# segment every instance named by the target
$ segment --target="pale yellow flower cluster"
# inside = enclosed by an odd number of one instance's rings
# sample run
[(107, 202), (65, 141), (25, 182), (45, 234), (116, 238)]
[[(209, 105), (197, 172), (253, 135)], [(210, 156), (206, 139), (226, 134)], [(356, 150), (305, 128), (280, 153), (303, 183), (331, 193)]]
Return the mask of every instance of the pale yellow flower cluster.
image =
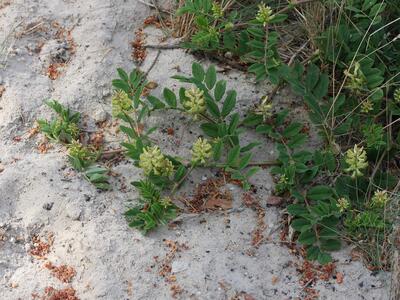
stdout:
[(117, 116), (119, 114), (123, 112), (129, 112), (132, 108), (132, 101), (127, 94), (123, 91), (116, 91), (112, 98), (112, 112), (113, 116)]
[(256, 16), (256, 20), (263, 24), (263, 26), (266, 26), (274, 17), (272, 9), (268, 6), (267, 6), (263, 3), (258, 6), (258, 12)]
[(346, 163), (348, 164), (348, 168), (345, 169), (346, 172), (351, 173), (351, 177), (354, 178), (358, 177), (363, 175), (362, 170), (366, 168), (368, 164), (366, 160), (366, 153), (364, 149), (363, 151), (363, 147), (358, 147), (358, 145), (355, 145), (353, 149), (351, 149), (347, 150), (345, 158)]
[(193, 144), (192, 151), (192, 162), (194, 163), (198, 163), (205, 164), (207, 159), (211, 157), (213, 153), (211, 144), (206, 140), (208, 139), (198, 138), (196, 142)]
[(264, 123), (272, 114), (271, 110), (272, 108), (272, 103), (269, 101), (268, 96), (264, 96), (262, 99), (261, 103), (259, 104), (255, 110), (255, 114), (257, 115), (261, 115), (263, 117)]
[(144, 148), (143, 152), (139, 158), (139, 167), (143, 169), (144, 173), (147, 175), (153, 174), (159, 176), (168, 176), (172, 175), (174, 168), (172, 162), (162, 154), (158, 146), (154, 146), (152, 147), (148, 147)]
[(375, 191), (375, 192), (371, 200), (372, 200), (372, 204), (377, 207), (384, 207), (388, 201), (389, 199), (388, 195), (386, 190), (383, 190), (379, 191)]
[(188, 113), (192, 115), (193, 115), (194, 119), (197, 119), (199, 115), (205, 111), (206, 109), (205, 101), (204, 96), (204, 92), (197, 88), (192, 88), (185, 91), (185, 95), (187, 99), (188, 100), (184, 101), (183, 106)]
[(394, 98), (395, 102), (399, 103), (400, 105), (400, 88), (397, 88), (394, 93)]
[(349, 199), (347, 199), (343, 197), (337, 200), (337, 202), (336, 206), (338, 207), (340, 212), (342, 213), (349, 208), (350, 204), (348, 200)]

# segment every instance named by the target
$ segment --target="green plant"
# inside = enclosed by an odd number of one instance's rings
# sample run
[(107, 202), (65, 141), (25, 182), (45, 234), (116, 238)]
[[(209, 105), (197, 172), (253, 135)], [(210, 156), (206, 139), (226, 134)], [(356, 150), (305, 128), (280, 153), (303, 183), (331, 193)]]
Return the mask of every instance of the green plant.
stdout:
[(151, 182), (147, 180), (135, 182), (131, 183), (136, 187), (140, 194), (139, 205), (129, 209), (125, 213), (129, 226), (137, 228), (145, 234), (150, 230), (151, 230), (159, 225), (165, 225), (172, 219), (176, 217), (177, 208), (168, 197), (161, 198), (160, 190)]
[(80, 118), (80, 114), (77, 112), (73, 112), (68, 108), (63, 107), (60, 103), (55, 100), (51, 101), (47, 101), (46, 104), (56, 112), (58, 116), (50, 121), (45, 120), (41, 119), (37, 121), (39, 128), (49, 139), (57, 141), (63, 143), (68, 144), (77, 139), (79, 135), (79, 129), (78, 125)]
[(298, 241), (307, 248), (307, 257), (325, 263), (331, 261), (328, 251), (340, 248), (340, 238), (355, 243), (366, 255), (367, 261), (375, 267), (387, 268), (388, 241), (393, 225), (394, 215), (398, 214), (398, 206), (394, 205), (400, 174), (392, 163), (399, 156), (399, 112), (396, 92), (400, 69), (396, 63), (400, 57), (399, 45), (396, 41), (400, 30), (392, 25), (396, 22), (394, 11), (384, 13), (386, 5), (393, 5), (393, 1), (332, 1), (326, 4), (330, 15), (334, 16), (326, 30), (314, 37), (318, 55), (312, 59), (316, 64), (307, 61), (303, 63), (281, 64), (270, 80), (280, 85), (285, 82), (294, 93), (303, 98), (309, 112), (309, 117), (326, 143), (321, 150), (311, 151), (306, 149), (307, 136), (301, 132), (302, 125), (295, 122), (283, 124), (282, 114), (268, 116), (262, 120), (259, 116), (260, 109), (256, 108), (244, 123), (255, 127), (258, 132), (267, 134), (277, 142), (279, 167), (273, 168), (272, 172), (277, 175), (276, 193), (290, 195), (295, 203), (288, 206), (288, 211), (293, 217), (292, 226), (298, 233)]
[(101, 153), (90, 147), (82, 145), (78, 140), (80, 135), (80, 130), (79, 126), (80, 118), (80, 113), (76, 112), (72, 112), (69, 108), (66, 108), (61, 104), (55, 100), (46, 102), (45, 103), (57, 113), (57, 117), (49, 121), (41, 119), (37, 121), (40, 131), (44, 133), (49, 139), (64, 144), (68, 149), (68, 159), (74, 169), (83, 173), (84, 177), (96, 187), (102, 190), (110, 190), (109, 179), (106, 174), (109, 170), (98, 166), (93, 166), (93, 163), (99, 158)]
[[(164, 88), (161, 99), (153, 95), (149, 95), (145, 98), (140, 96), (146, 81), (138, 70), (134, 70), (128, 75), (123, 69), (118, 69), (119, 79), (114, 80), (113, 84), (116, 89), (115, 95), (112, 101), (113, 109), (119, 113), (114, 115), (124, 123), (120, 128), (128, 137), (128, 141), (120, 144), (127, 150), (127, 156), (132, 159), (135, 165), (143, 170), (146, 180), (139, 183), (132, 183), (142, 193), (144, 188), (152, 190), (152, 196), (145, 198), (141, 193), (140, 208), (136, 207), (129, 211), (127, 216), (131, 226), (139, 228), (145, 232), (173, 216), (169, 209), (174, 210), (172, 205), (162, 206), (161, 199), (172, 199), (178, 188), (182, 185), (189, 174), (196, 168), (221, 168), (230, 175), (232, 179), (240, 180), (244, 189), (250, 189), (248, 179), (260, 169), (257, 162), (251, 162), (252, 156), (251, 150), (260, 143), (254, 142), (245, 145), (241, 145), (241, 135), (244, 131), (239, 126), (242, 121), (238, 113), (234, 111), (236, 104), (236, 91), (226, 89), (227, 82), (223, 80), (218, 80), (215, 67), (211, 66), (205, 70), (199, 63), (192, 63), (192, 77), (177, 75), (172, 77), (191, 86), (179, 88), (178, 95), (168, 88)], [(146, 118), (157, 111), (169, 110), (187, 114), (197, 122), (204, 135), (193, 143), (191, 159), (164, 154), (158, 145), (154, 145), (150, 136), (156, 128), (146, 128)]]

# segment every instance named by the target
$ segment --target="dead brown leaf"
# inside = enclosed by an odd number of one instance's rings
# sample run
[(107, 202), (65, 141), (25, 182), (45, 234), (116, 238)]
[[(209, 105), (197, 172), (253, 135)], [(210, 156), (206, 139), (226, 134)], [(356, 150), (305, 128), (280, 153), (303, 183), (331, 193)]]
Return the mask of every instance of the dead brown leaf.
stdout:
[(44, 295), (41, 297), (41, 300), (79, 300), (79, 299), (76, 295), (76, 291), (71, 287), (63, 288), (65, 289), (58, 290), (52, 287), (46, 287), (44, 291)]
[(267, 201), (267, 205), (276, 206), (278, 206), (282, 204), (283, 200), (283, 198), (278, 196), (270, 195), (269, 197), (268, 195)]
[(146, 49), (144, 47), (144, 41), (145, 35), (143, 31), (143, 28), (139, 28), (135, 33), (135, 40), (131, 43), (133, 48), (132, 57), (134, 61), (140, 64), (144, 61), (147, 55)]
[(338, 284), (342, 284), (343, 283), (344, 275), (343, 273), (337, 272), (336, 275), (336, 281)]
[(29, 139), (33, 137), (34, 136), (39, 133), (39, 128), (40, 127), (36, 126), (30, 129), (29, 130), (27, 133), (27, 138)]
[(31, 255), (39, 259), (45, 259), (46, 255), (50, 252), (50, 249), (53, 243), (54, 239), (52, 234), (49, 234), (47, 238), (47, 242), (42, 241), (39, 236), (36, 235), (32, 237), (33, 247), (29, 252)]
[(48, 262), (44, 264), (44, 267), (51, 271), (51, 274), (62, 282), (65, 283), (69, 283), (76, 274), (76, 273), (75, 269), (70, 266), (64, 265), (56, 266), (51, 263), (52, 262)]
[(61, 70), (60, 69), (65, 66), (65, 63), (54, 63), (50, 64), (47, 70), (47, 76), (52, 80), (56, 80), (59, 76), (61, 72)]
[(272, 284), (274, 285), (278, 283), (279, 279), (280, 278), (276, 276), (272, 276)]
[(227, 190), (222, 188), (225, 183), (224, 180), (220, 178), (215, 179), (209, 179), (197, 185), (194, 196), (188, 200), (187, 198), (183, 199), (184, 204), (187, 206), (189, 211), (193, 213), (199, 213), (203, 211), (220, 209), (224, 210), (232, 208), (232, 197), (231, 193)]
[(38, 147), (37, 148), (40, 153), (43, 154), (47, 153), (49, 149), (51, 149), (53, 146), (46, 140), (42, 142), (38, 145)]

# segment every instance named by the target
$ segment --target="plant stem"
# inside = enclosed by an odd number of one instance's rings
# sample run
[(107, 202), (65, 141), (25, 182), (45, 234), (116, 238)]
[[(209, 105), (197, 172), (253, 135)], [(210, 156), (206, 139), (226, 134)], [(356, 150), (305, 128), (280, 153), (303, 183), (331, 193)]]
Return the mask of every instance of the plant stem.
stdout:
[(179, 187), (186, 179), (188, 177), (195, 167), (195, 164), (191, 164), (190, 168), (189, 169), (186, 173), (179, 181), (174, 184), (176, 185), (174, 185), (170, 195), (172, 197), (176, 192)]

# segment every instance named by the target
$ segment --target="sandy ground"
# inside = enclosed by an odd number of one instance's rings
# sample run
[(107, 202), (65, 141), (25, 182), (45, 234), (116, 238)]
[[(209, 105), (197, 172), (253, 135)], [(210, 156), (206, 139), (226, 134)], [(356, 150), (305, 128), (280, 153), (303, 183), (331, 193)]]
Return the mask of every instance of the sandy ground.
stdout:
[[(257, 247), (251, 246), (252, 234), (257, 225), (257, 212), (242, 205), (240, 188), (228, 186), (234, 197), (234, 209), (224, 213), (217, 212), (198, 215), (182, 215), (174, 228), (162, 228), (146, 236), (128, 227), (122, 214), (136, 197), (136, 192), (129, 186), (129, 182), (140, 178), (140, 171), (125, 160), (112, 168), (120, 176), (113, 180), (114, 191), (100, 193), (71, 169), (66, 161), (65, 150), (57, 146), (44, 155), (37, 151), (41, 136), (27, 137), (27, 133), (38, 117), (49, 118), (52, 114), (43, 101), (51, 98), (82, 112), (87, 128), (96, 130), (96, 121), (110, 120), (111, 79), (115, 76), (115, 67), (133, 68), (130, 43), (134, 36), (134, 32), (151, 12), (148, 6), (134, 0), (13, 0), (0, 2), (0, 39), (2, 43), (0, 83), (5, 89), (0, 99), (0, 299), (33, 299), (44, 294), (45, 287), (60, 289), (72, 287), (79, 299), (172, 299), (174, 292), (179, 299), (293, 299), (304, 297), (306, 289), (300, 284), (301, 275), (297, 270), (302, 261), (279, 243), (279, 230), (280, 210), (274, 207), (266, 207), (266, 200), (273, 187), (272, 179), (266, 169), (253, 179), (261, 205), (265, 210), (264, 221), (267, 227), (262, 234), (272, 237)], [(350, 260), (350, 248), (345, 249), (336, 254), (338, 272), (345, 275), (341, 284), (337, 280), (319, 281), (313, 288), (319, 291), (320, 299), (388, 299), (390, 274), (369, 272), (360, 262)], [(198, 134), (191, 121), (180, 116), (161, 114), (152, 118), (151, 122), (159, 126), (156, 136), (164, 150), (171, 153), (187, 155), (191, 143)], [(159, 93), (161, 86), (178, 85), (168, 77), (176, 74), (176, 67), (187, 73), (194, 58), (180, 50), (163, 50), (155, 66), (149, 74), (149, 79), (160, 84), (154, 93)], [(268, 86), (257, 86), (243, 74), (232, 71), (223, 75), (229, 82), (229, 88), (238, 88), (240, 106), (244, 109), (256, 101)], [(76, 274), (70, 283), (64, 283), (54, 277), (44, 265), (47, 260), (58, 266), (64, 264), (75, 268)], [(49, 233), (53, 235), (54, 241), (45, 260), (33, 256), (29, 253), (38, 246), (33, 237), (38, 234), (44, 242)], [(46, 73), (50, 64), (67, 61), (56, 80), (51, 80)], [(273, 157), (274, 146), (266, 140), (262, 149), (258, 149), (258, 159), (269, 159)], [(192, 182), (198, 182), (215, 175), (210, 172), (193, 175)], [(157, 53), (151, 50), (142, 68), (146, 71)], [(160, 32), (148, 27), (149, 39), (156, 43)], [(106, 136), (110, 144), (119, 139), (111, 130)], [(168, 127), (176, 129), (172, 138), (162, 130)], [(291, 95), (282, 95), (281, 101), (291, 102)], [(60, 34), (60, 29), (71, 30), (71, 36)], [(189, 195), (193, 189), (193, 183), (184, 188)], [(170, 250), (173, 243), (179, 243), (177, 252)], [(166, 276), (161, 276), (163, 263)], [(76, 53), (69, 48), (72, 44)]]

